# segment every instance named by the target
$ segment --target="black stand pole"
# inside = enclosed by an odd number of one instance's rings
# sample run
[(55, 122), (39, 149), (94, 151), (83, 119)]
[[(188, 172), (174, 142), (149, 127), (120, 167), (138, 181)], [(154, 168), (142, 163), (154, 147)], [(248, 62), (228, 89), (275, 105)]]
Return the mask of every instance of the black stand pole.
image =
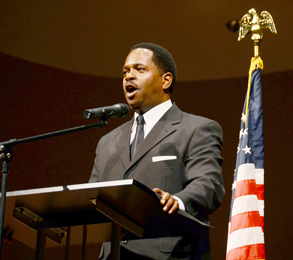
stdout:
[(102, 127), (107, 125), (107, 121), (100, 121), (97, 123), (89, 125), (85, 125), (72, 128), (35, 136), (21, 139), (17, 140), (18, 139), (12, 139), (6, 142), (0, 143), (0, 157), (3, 161), (2, 178), (1, 203), (0, 214), (0, 260), (1, 260), (2, 245), (3, 235), (4, 220), (5, 214), (6, 192), (7, 184), (7, 176), (9, 172), (9, 163), (12, 159), (12, 147), (16, 146), (19, 144), (40, 140), (48, 138), (62, 135), (72, 133), (89, 129), (97, 127)]
[[(5, 159), (3, 162), (2, 178), (2, 182), (1, 199), (1, 207), (0, 212), (1, 216), (0, 221), (0, 228), (1, 232), (0, 243), (0, 258), (1, 260), (2, 246), (2, 240), (3, 242), (2, 236), (4, 224), (4, 217), (5, 207), (6, 195), (7, 181), (7, 177), (9, 170), (9, 164)], [(2, 202), (3, 200), (3, 204)]]

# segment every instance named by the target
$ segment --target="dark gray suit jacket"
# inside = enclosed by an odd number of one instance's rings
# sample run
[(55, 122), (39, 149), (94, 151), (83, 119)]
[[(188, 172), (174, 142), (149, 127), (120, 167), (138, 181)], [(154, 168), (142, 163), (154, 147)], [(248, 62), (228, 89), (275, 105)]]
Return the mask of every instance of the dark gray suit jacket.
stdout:
[[(135, 179), (143, 183), (150, 188), (158, 188), (168, 192), (180, 198), (184, 204), (188, 213), (200, 219), (204, 219), (220, 205), (225, 192), (221, 170), (222, 160), (220, 154), (222, 143), (222, 130), (218, 123), (209, 119), (182, 112), (174, 103), (173, 105), (158, 122), (144, 140), (131, 161), (130, 160), (130, 136), (133, 119), (102, 137), (97, 147), (95, 160), (90, 182), (120, 180), (124, 178)], [(136, 253), (146, 255), (153, 259), (166, 259), (170, 256), (178, 253), (189, 254), (204, 253), (209, 250), (204, 246), (196, 249), (191, 240), (189, 244), (183, 237), (148, 239), (129, 241), (122, 246)]]

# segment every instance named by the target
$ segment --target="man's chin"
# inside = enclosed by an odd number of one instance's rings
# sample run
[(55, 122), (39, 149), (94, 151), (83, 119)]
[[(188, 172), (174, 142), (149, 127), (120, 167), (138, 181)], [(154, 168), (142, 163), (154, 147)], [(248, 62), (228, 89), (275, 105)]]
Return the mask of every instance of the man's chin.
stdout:
[(127, 103), (132, 110), (134, 110), (138, 108), (140, 108), (138, 107), (141, 105), (137, 104), (137, 102), (134, 102), (136, 101), (130, 99), (126, 99)]
[(135, 112), (140, 113), (141, 108), (141, 104), (139, 104), (129, 101), (131, 102), (127, 101), (128, 104), (131, 110), (133, 110)]

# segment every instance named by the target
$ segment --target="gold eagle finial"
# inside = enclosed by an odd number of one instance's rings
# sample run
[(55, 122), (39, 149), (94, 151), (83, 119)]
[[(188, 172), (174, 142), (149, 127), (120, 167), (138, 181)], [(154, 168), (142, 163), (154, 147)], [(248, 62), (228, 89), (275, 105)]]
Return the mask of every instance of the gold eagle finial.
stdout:
[(259, 46), (261, 41), (263, 37), (262, 28), (266, 28), (270, 29), (272, 33), (277, 33), (277, 32), (272, 16), (266, 11), (262, 11), (260, 15), (261, 16), (259, 16), (254, 8), (253, 8), (248, 11), (248, 14), (244, 15), (241, 20), (240, 22), (239, 29), (239, 34), (238, 41), (239, 41), (244, 38), (247, 33), (251, 31), (251, 38), (254, 43), (254, 57), (259, 57)]
[(263, 35), (261, 29), (266, 28), (270, 29), (272, 33), (277, 33), (277, 32), (272, 16), (266, 11), (262, 11), (260, 15), (261, 16), (259, 16), (254, 8), (253, 8), (248, 11), (248, 14), (245, 14), (242, 18), (240, 22), (239, 34), (238, 41), (239, 41), (244, 38), (250, 30), (252, 34), (251, 39), (254, 41), (258, 41), (259, 43), (262, 39)]

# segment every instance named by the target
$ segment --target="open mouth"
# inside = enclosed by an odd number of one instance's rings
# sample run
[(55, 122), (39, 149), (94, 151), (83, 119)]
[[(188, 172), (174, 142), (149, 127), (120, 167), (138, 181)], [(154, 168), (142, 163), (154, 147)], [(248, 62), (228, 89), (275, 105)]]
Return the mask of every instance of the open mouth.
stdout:
[(137, 91), (137, 87), (133, 85), (126, 85), (125, 90), (126, 90), (126, 94), (128, 98), (133, 98), (135, 94)]

